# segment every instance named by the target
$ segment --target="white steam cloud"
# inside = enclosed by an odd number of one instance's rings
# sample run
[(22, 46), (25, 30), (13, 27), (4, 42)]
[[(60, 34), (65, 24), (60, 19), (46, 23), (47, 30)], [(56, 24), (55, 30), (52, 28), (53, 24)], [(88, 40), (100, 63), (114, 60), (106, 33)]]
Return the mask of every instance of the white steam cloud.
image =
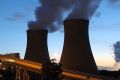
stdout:
[(63, 14), (68, 11), (71, 12), (68, 15), (67, 19), (89, 19), (91, 18), (98, 7), (101, 1), (102, 0), (39, 0), (40, 4), (40, 6), (36, 8), (35, 13), (36, 17), (36, 21), (33, 21), (28, 23), (29, 29), (45, 29), (49, 31), (49, 32), (53, 32), (59, 29), (60, 27), (58, 26), (62, 25), (64, 18)]

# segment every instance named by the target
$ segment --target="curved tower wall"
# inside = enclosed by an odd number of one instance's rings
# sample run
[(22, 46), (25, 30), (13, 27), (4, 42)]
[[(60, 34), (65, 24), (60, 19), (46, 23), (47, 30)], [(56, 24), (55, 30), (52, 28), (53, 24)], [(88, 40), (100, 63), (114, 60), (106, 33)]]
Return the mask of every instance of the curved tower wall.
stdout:
[(68, 20), (64, 21), (64, 29), (65, 33), (64, 40), (64, 44), (61, 58), (60, 63), (62, 63), (63, 68), (67, 68), (67, 69), (79, 71), (83, 72), (92, 73), (96, 73), (97, 71), (97, 67), (93, 57), (89, 41), (88, 30), (89, 22), (88, 20), (80, 19), (70, 19), (72, 20)]
[(25, 59), (27, 60), (36, 61), (34, 62), (44, 63), (48, 61), (50, 61), (49, 53), (48, 52), (47, 39), (48, 31), (46, 30), (40, 29), (36, 29), (38, 30), (27, 30), (27, 46), (25, 55)]

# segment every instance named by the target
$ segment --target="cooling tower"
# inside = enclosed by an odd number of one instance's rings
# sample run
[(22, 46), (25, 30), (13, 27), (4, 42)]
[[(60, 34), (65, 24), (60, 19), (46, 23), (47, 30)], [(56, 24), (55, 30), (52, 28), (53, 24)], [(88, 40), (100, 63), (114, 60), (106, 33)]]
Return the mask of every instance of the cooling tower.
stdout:
[(64, 45), (61, 58), (60, 63), (62, 63), (63, 67), (63, 68), (72, 70), (84, 72), (91, 73), (96, 73), (97, 71), (97, 67), (93, 57), (89, 41), (88, 30), (89, 21), (88, 20), (80, 19), (70, 19), (72, 20), (68, 20), (64, 21), (64, 28), (65, 34), (64, 41)]
[(44, 63), (48, 61), (50, 61), (49, 55), (48, 52), (47, 39), (48, 31), (46, 30), (41, 29), (37, 29), (35, 30), (27, 30), (27, 46), (25, 55), (25, 59), (27, 60), (36, 61), (34, 62)]

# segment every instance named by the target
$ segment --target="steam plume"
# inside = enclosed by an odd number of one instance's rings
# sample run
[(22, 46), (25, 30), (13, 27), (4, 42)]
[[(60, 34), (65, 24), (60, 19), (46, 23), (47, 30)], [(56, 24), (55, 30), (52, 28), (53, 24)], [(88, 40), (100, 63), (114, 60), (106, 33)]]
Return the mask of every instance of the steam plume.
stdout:
[(63, 14), (68, 11), (70, 12), (69, 17), (68, 15), (67, 19), (73, 18), (84, 19), (89, 19), (89, 16), (90, 18), (98, 7), (101, 0), (39, 0), (40, 4), (41, 4), (40, 6), (36, 8), (35, 13), (36, 17), (36, 21), (29, 22), (28, 25), (30, 29), (36, 29), (40, 28), (49, 30), (49, 32), (53, 32), (59, 29), (59, 26), (63, 23), (64, 17), (64, 15)]
[[(35, 11), (36, 17), (36, 21), (29, 22), (28, 25), (30, 29), (33, 29), (40, 28), (49, 30), (50, 32), (57, 31), (55, 30), (59, 29), (59, 25), (61, 25), (63, 21), (63, 13), (68, 10), (71, 9), (72, 5), (72, 3), (76, 2), (73, 0), (50, 0), (52, 1), (48, 0), (40, 0), (41, 7), (40, 5), (38, 8), (37, 7)], [(35, 26), (37, 27), (34, 27)]]
[(120, 62), (120, 41), (117, 41), (114, 45), (113, 43), (114, 55), (115, 55), (114, 59), (116, 62)]
[(116, 7), (120, 7), (120, 0), (108, 0), (108, 3), (111, 5), (109, 6)]
[(67, 19), (75, 18), (76, 19), (90, 19), (93, 15), (97, 8), (98, 8), (101, 1), (102, 0), (78, 0), (71, 13), (69, 14)]
[(107, 0), (112, 4), (114, 4), (120, 1), (120, 0)]

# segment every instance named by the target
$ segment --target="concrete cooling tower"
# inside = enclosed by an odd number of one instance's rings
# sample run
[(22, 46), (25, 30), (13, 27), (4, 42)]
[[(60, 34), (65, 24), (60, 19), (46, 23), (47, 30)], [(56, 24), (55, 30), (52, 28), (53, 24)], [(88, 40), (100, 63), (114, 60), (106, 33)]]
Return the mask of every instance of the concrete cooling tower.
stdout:
[(89, 41), (88, 30), (89, 21), (88, 20), (80, 19), (70, 19), (72, 20), (68, 20), (64, 21), (64, 28), (65, 34), (64, 45), (62, 54), (61, 58), (60, 63), (62, 63), (63, 68), (69, 69), (72, 70), (84, 72), (91, 73), (96, 73), (97, 71), (97, 67), (93, 57)]
[(25, 55), (25, 59), (27, 60), (36, 61), (34, 62), (44, 63), (48, 61), (50, 61), (49, 55), (48, 52), (47, 39), (48, 31), (46, 30), (41, 29), (37, 29), (35, 30), (27, 30), (27, 46)]

